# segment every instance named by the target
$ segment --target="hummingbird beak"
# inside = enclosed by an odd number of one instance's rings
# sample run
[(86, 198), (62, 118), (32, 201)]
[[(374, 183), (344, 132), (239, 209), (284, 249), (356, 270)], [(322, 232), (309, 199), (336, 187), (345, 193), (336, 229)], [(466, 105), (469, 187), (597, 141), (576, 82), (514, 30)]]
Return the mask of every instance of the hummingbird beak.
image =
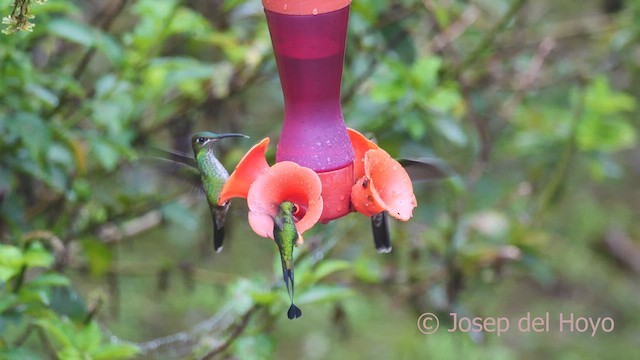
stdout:
[(240, 137), (249, 138), (249, 136), (243, 134), (237, 133), (227, 133), (225, 134), (220, 134), (215, 138), (218, 139), (219, 139), (231, 137)]

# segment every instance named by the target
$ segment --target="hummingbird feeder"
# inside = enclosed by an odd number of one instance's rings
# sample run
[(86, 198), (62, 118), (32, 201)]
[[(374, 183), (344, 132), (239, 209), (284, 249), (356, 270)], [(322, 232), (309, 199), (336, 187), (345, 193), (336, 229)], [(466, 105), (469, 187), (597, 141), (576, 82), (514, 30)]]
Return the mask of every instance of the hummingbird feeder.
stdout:
[(319, 221), (325, 223), (356, 211), (370, 217), (383, 211), (402, 221), (408, 220), (417, 204), (410, 179), (403, 167), (382, 149), (356, 131), (347, 128), (342, 113), (340, 91), (350, 5), (351, 0), (263, 0), (264, 7), (284, 97), (284, 119), (276, 154), (276, 165), (269, 166), (264, 156), (270, 139), (265, 139), (251, 149), (238, 164), (223, 189), (218, 202), (223, 203), (234, 197), (248, 198), (250, 224), (258, 235), (272, 238), (273, 218), (278, 210), (278, 204), (285, 200), (295, 202), (300, 211), (296, 216), (296, 226), (300, 234)]

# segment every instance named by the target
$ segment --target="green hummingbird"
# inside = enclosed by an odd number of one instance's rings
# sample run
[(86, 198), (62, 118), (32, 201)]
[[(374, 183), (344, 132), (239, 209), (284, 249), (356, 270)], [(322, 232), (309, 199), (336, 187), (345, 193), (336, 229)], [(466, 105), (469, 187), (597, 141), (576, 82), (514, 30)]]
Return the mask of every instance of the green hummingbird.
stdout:
[(197, 168), (199, 172), (201, 181), (209, 206), (213, 222), (213, 238), (214, 250), (219, 253), (223, 248), (225, 218), (229, 208), (229, 201), (222, 205), (218, 205), (218, 198), (224, 185), (229, 177), (229, 173), (216, 157), (213, 150), (215, 143), (222, 138), (233, 137), (242, 137), (249, 138), (245, 135), (236, 133), (217, 134), (210, 132), (200, 132), (192, 135), (191, 142)]
[(291, 302), (287, 315), (289, 319), (297, 318), (302, 316), (301, 310), (293, 303), (294, 291), (294, 275), (293, 252), (294, 246), (299, 237), (294, 221), (294, 214), (296, 211), (296, 205), (288, 201), (284, 201), (279, 206), (277, 215), (273, 218), (274, 224), (273, 233), (274, 239), (278, 247), (280, 254), (284, 280)]

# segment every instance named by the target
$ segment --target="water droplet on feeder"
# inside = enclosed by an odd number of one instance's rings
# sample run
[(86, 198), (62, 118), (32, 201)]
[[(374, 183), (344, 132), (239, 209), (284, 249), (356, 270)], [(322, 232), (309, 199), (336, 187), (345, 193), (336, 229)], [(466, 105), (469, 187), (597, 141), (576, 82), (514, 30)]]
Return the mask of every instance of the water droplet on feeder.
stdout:
[(312, 14), (314, 15), (318, 15), (318, 10), (319, 9), (315, 8), (312, 10)]
[(283, 7), (284, 11), (285, 10), (288, 8), (288, 4), (284, 4)]

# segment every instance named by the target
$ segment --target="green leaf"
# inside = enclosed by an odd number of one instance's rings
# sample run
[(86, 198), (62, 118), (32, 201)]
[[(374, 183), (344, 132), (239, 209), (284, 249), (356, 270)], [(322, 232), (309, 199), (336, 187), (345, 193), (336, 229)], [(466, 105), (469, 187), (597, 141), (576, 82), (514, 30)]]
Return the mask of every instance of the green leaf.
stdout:
[(441, 59), (437, 57), (423, 57), (415, 62), (411, 69), (412, 78), (416, 83), (416, 89), (421, 90), (428, 90), (433, 88), (436, 86), (438, 78), (438, 72), (442, 63)]
[(369, 258), (364, 256), (360, 256), (353, 264), (353, 272), (356, 278), (367, 283), (375, 283), (379, 282), (382, 277), (382, 270), (379, 264), (373, 260)]
[(269, 291), (261, 292), (254, 292), (256, 291), (250, 293), (251, 297), (255, 303), (262, 305), (270, 305), (276, 302), (277, 301), (279, 297), (277, 293)]
[(233, 347), (234, 351), (233, 353), (236, 358), (240, 360), (267, 359), (273, 359), (274, 357), (275, 345), (272, 339), (265, 335), (262, 334), (254, 336), (242, 336), (235, 342)]
[(418, 140), (425, 136), (427, 131), (426, 121), (422, 118), (425, 116), (418, 116), (414, 111), (405, 115), (401, 116), (401, 120), (403, 125), (404, 125), (412, 139)]
[(20, 112), (6, 122), (8, 131), (18, 136), (21, 140), (25, 148), (29, 150), (32, 158), (36, 159), (40, 159), (42, 154), (46, 153), (50, 143), (51, 138), (51, 134), (43, 119), (33, 114)]
[(22, 266), (23, 262), (23, 255), (19, 248), (9, 245), (0, 245), (0, 282), (5, 282), (11, 278), (19, 272)]
[(100, 329), (95, 321), (91, 321), (90, 323), (77, 330), (74, 335), (73, 340), (75, 347), (82, 353), (90, 353), (94, 351), (99, 347), (101, 340), (102, 335)]
[(113, 343), (102, 345), (94, 351), (91, 354), (93, 360), (107, 360), (122, 359), (131, 357), (140, 353), (140, 348), (134, 344), (121, 342), (122, 343)]
[(113, 258), (111, 249), (104, 243), (94, 239), (89, 239), (82, 242), (82, 248), (86, 257), (87, 258), (91, 274), (95, 276), (102, 276), (108, 271), (111, 265)]
[(5, 311), (13, 306), (17, 302), (18, 298), (18, 296), (14, 294), (3, 294), (1, 299), (0, 297), (0, 314), (1, 314)]
[(632, 147), (636, 144), (636, 132), (632, 125), (623, 119), (614, 116), (602, 117), (593, 115), (583, 119), (578, 125), (576, 134), (577, 142), (580, 148), (585, 151), (597, 150), (610, 152)]
[(68, 18), (58, 19), (50, 21), (48, 29), (50, 33), (70, 41), (77, 43), (86, 47), (90, 47), (95, 44), (94, 29), (84, 24), (80, 23)]
[(467, 137), (463, 130), (460, 126), (454, 119), (448, 118), (440, 118), (432, 122), (438, 132), (454, 144), (460, 146), (465, 146), (467, 143)]
[(32, 287), (43, 287), (64, 286), (68, 286), (71, 284), (69, 278), (63, 275), (56, 273), (46, 273), (38, 276), (28, 282), (28, 285)]
[(25, 266), (32, 267), (49, 267), (53, 263), (54, 259), (53, 255), (49, 252), (39, 243), (33, 243), (27, 250), (24, 254), (23, 261)]
[(66, 347), (57, 353), (57, 355), (59, 359), (70, 360), (87, 360), (87, 359), (83, 357), (80, 351), (74, 348), (70, 347)]
[(110, 171), (114, 169), (117, 165), (120, 158), (118, 151), (109, 143), (105, 141), (95, 137), (92, 141), (91, 154), (93, 155), (90, 157), (97, 159), (100, 164), (105, 170)]
[(305, 304), (321, 302), (328, 302), (346, 298), (353, 295), (353, 291), (349, 288), (343, 287), (324, 285), (316, 285), (303, 293), (299, 296), (297, 296), (296, 301), (297, 304)]
[(72, 339), (74, 331), (70, 327), (67, 323), (62, 322), (61, 320), (55, 319), (40, 319), (36, 320), (35, 324), (40, 327), (48, 334), (60, 344), (61, 344), (63, 348), (73, 348), (73, 343)]
[(44, 359), (40, 355), (28, 349), (24, 348), (16, 348), (12, 349), (0, 349), (0, 359), (7, 360), (26, 360), (24, 359), (33, 360), (39, 360)]
[(319, 264), (315, 270), (314, 275), (317, 281), (322, 279), (332, 274), (337, 272), (346, 270), (351, 268), (351, 263), (347, 261), (343, 260), (328, 260)]

